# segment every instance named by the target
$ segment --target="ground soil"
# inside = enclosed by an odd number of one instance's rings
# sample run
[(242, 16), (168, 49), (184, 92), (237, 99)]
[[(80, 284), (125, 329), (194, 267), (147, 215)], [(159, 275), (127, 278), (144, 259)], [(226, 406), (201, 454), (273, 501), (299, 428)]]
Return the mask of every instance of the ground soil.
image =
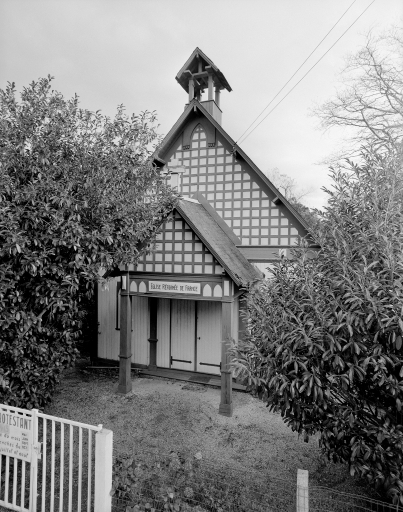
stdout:
[(260, 475), (265, 478), (276, 477), (296, 484), (297, 469), (309, 470), (310, 485), (331, 487), (335, 490), (358, 494), (366, 494), (370, 492), (365, 483), (352, 479), (345, 467), (328, 462), (319, 450), (317, 438), (306, 443), (286, 426), (279, 415), (268, 411), (264, 404), (247, 393), (237, 392), (233, 393), (234, 411), (232, 418), (219, 415), (220, 389), (207, 386), (166, 379), (134, 376), (132, 393), (125, 397), (116, 394), (117, 370), (96, 371), (85, 368), (86, 362), (81, 361), (81, 365), (65, 373), (52, 403), (45, 411), (49, 414), (91, 424), (100, 424), (114, 432), (114, 454), (131, 453), (143, 454), (147, 452), (166, 454), (173, 451), (187, 457), (200, 453), (204, 461), (218, 467)]

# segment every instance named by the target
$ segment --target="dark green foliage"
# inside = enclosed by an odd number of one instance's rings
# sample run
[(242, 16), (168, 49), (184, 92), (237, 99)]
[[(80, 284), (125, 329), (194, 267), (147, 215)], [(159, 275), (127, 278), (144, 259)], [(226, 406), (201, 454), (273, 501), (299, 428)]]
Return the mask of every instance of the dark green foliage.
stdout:
[(152, 240), (162, 220), (175, 204), (175, 195), (165, 187), (157, 171), (151, 163), (150, 155), (158, 139), (153, 126), (154, 116), (146, 113), (128, 118), (120, 106), (113, 120), (96, 113), (79, 109), (77, 96), (68, 102), (58, 93), (51, 90), (51, 77), (24, 88), (18, 103), (13, 83), (0, 93), (0, 402), (23, 407), (41, 407), (49, 401), (62, 369), (73, 363), (77, 353), (76, 344), (95, 283), (100, 280), (100, 270), (108, 271), (121, 264), (136, 261), (148, 242)]
[(234, 367), (249, 380), (249, 384), (273, 410), (280, 412), (287, 424), (307, 439), (315, 433), (320, 433), (320, 445), (332, 460), (349, 464), (352, 475), (359, 474), (384, 490), (397, 501), (403, 490), (403, 425), (401, 408), (403, 399), (403, 177), (401, 152), (392, 150), (384, 157), (369, 152), (363, 155), (363, 165), (349, 164), (349, 169), (332, 170), (333, 188), (328, 191), (329, 203), (317, 228), (321, 251), (314, 253), (304, 246), (296, 250), (294, 260), (281, 260), (276, 265), (273, 278), (252, 290), (248, 298), (249, 330), (245, 343), (233, 351), (238, 359)]
[[(269, 496), (262, 494), (273, 490), (272, 500), (276, 505), (276, 510), (289, 510), (289, 503), (283, 508), (283, 500), (275, 498), (279, 482), (259, 482), (252, 480), (248, 474), (243, 473), (238, 475), (225, 471), (223, 467), (216, 467), (202, 464), (193, 457), (183, 457), (175, 452), (171, 452), (168, 456), (160, 456), (154, 461), (149, 460), (145, 461), (128, 455), (119, 455), (114, 462), (113, 474), (112, 494), (115, 508), (127, 512), (138, 512), (142, 511), (159, 512), (171, 511), (176, 512), (248, 512), (252, 510), (259, 512), (266, 511)], [(284, 483), (289, 487), (289, 482), (281, 482), (284, 488)]]

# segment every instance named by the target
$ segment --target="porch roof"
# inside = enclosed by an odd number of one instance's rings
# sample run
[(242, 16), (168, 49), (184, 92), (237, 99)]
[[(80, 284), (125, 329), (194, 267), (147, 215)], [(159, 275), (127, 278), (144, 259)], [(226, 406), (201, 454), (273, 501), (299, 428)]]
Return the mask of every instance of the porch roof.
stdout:
[(220, 263), (232, 279), (239, 287), (256, 280), (263, 278), (263, 274), (253, 265), (249, 262), (236, 246), (229, 236), (219, 225), (204, 207), (201, 203), (193, 199), (187, 199), (181, 198), (176, 208), (179, 213)]

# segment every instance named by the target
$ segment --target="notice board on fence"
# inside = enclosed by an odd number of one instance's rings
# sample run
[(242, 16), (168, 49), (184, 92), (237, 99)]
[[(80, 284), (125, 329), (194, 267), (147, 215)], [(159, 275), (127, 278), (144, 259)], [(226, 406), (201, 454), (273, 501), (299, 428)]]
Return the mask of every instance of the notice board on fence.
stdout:
[(31, 417), (21, 415), (16, 412), (0, 410), (0, 454), (5, 455), (23, 460), (27, 462), (31, 461), (33, 441), (33, 421)]

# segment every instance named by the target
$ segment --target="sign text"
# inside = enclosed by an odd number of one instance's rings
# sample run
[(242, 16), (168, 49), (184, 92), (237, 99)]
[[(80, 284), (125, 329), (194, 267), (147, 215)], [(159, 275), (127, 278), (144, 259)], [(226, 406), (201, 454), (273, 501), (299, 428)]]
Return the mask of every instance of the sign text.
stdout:
[(32, 423), (32, 418), (8, 411), (4, 412), (0, 411), (0, 454), (6, 455), (30, 462), (31, 458), (33, 438)]
[(173, 282), (157, 281), (149, 281), (149, 292), (175, 293), (182, 294), (200, 294), (201, 287), (200, 283)]

